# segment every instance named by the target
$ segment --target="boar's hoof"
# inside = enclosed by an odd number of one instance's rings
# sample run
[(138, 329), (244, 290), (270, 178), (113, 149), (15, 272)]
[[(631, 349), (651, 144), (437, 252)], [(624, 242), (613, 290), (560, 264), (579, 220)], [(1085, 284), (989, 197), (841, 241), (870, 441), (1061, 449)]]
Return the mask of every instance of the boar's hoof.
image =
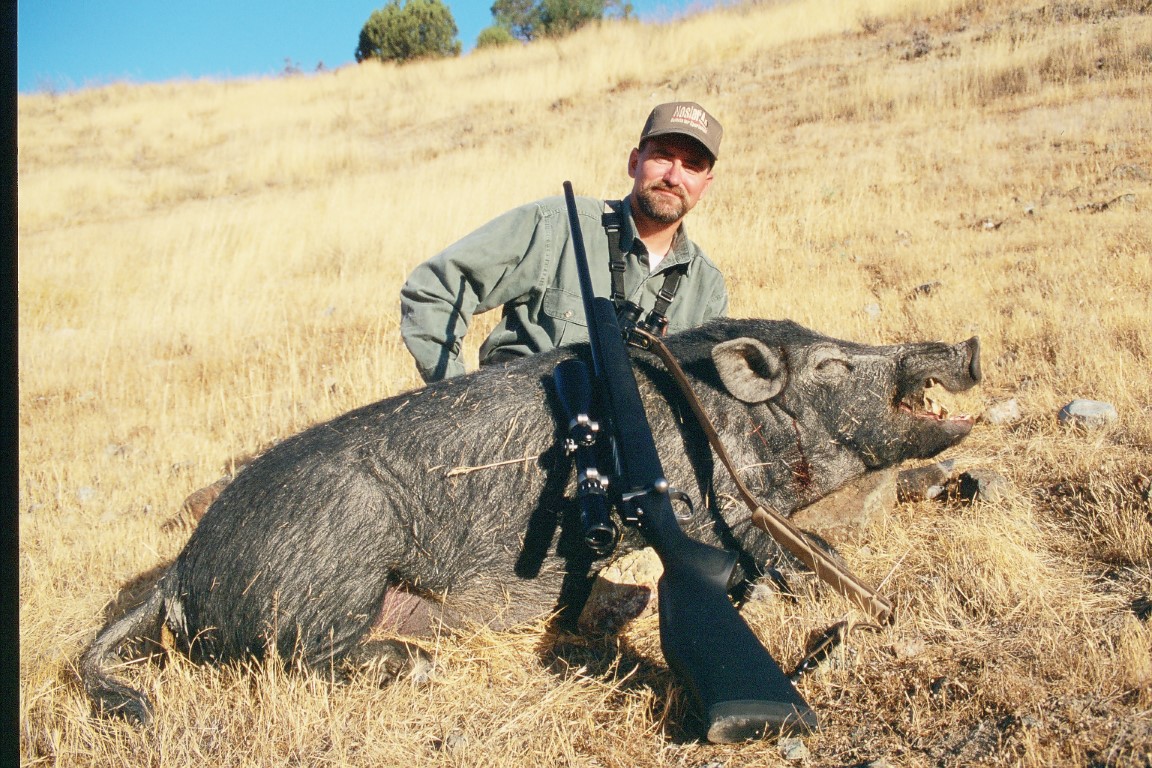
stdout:
[(382, 686), (401, 679), (406, 679), (416, 685), (425, 685), (435, 678), (436, 667), (432, 658), (424, 649), (415, 644), (393, 639), (382, 639), (365, 642), (343, 659), (340, 668), (342, 681), (364, 676), (374, 677)]
[(201, 488), (189, 494), (183, 502), (180, 514), (165, 524), (165, 529), (186, 528), (193, 528), (198, 524), (214, 501), (232, 480), (232, 476), (226, 476), (219, 479), (210, 485)]

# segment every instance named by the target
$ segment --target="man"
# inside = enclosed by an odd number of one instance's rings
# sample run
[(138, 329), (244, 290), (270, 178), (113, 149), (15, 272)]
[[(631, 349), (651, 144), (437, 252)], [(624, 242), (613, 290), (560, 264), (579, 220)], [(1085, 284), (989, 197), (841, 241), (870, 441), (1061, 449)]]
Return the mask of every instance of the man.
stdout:
[[(588, 338), (567, 213), (562, 195), (515, 208), (470, 234), (415, 269), (401, 290), (401, 333), (426, 383), (463, 373), (459, 347), (472, 315), (503, 306), (502, 318), (480, 348), (480, 364), (504, 362)], [(670, 331), (687, 329), (726, 312), (728, 299), (723, 276), (697, 245), (687, 238), (682, 221), (710, 187), (722, 133), (721, 125), (697, 103), (677, 102), (657, 106), (650, 114), (626, 166), (634, 187), (625, 200), (608, 202), (580, 196), (576, 202), (596, 295), (612, 297), (619, 310), (630, 301), (639, 308), (640, 318), (666, 316)]]

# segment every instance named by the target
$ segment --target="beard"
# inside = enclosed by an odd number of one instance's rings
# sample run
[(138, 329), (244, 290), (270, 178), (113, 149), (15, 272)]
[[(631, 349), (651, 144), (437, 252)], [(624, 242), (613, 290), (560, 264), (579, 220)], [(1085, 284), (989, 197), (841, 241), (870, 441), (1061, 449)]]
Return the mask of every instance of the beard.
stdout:
[[(685, 216), (691, 208), (686, 191), (681, 187), (670, 186), (658, 180), (650, 183), (637, 193), (636, 198), (639, 209), (647, 217), (662, 224), (673, 224)], [(672, 198), (659, 190), (674, 192), (676, 197)]]

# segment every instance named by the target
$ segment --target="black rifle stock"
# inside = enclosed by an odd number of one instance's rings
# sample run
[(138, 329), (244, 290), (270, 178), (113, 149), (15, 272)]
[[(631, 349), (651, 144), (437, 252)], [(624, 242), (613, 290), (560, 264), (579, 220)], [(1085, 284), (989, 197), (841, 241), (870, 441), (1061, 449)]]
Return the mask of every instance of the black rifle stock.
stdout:
[(614, 443), (620, 473), (609, 481), (616, 486), (617, 496), (635, 505), (642, 535), (660, 557), (664, 570), (658, 585), (661, 646), (667, 663), (700, 706), (710, 742), (727, 743), (772, 733), (816, 730), (817, 717), (739, 614), (726, 592), (737, 555), (692, 539), (680, 528), (628, 353), (612, 301), (594, 295), (571, 184), (563, 182), (590, 339), (595, 387), (602, 405), (601, 424)]

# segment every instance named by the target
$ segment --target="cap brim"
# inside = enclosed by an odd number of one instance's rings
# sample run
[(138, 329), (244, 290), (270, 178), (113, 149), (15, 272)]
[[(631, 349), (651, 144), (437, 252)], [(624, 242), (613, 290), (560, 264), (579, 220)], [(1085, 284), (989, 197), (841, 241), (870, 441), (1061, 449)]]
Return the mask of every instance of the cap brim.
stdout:
[(696, 136), (690, 133), (673, 129), (657, 129), (645, 135), (642, 140), (671, 135), (682, 136), (695, 142), (709, 157), (714, 165), (718, 157), (707, 145)]

